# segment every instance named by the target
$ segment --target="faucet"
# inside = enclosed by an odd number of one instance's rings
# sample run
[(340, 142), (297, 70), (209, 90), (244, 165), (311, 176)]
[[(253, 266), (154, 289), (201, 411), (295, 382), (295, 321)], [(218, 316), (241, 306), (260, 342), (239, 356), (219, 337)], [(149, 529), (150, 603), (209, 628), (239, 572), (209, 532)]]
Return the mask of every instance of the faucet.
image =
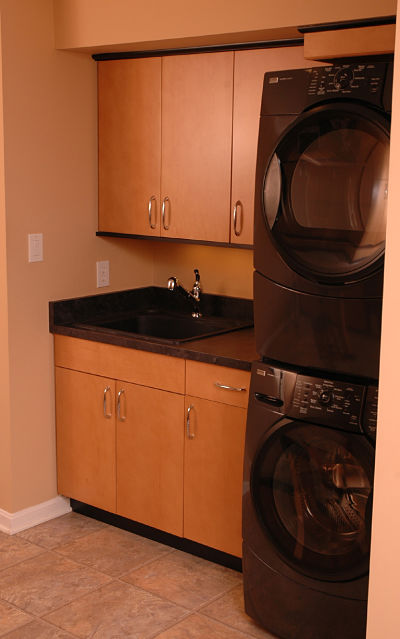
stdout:
[(195, 279), (192, 290), (190, 291), (187, 290), (182, 286), (177, 278), (173, 276), (168, 279), (167, 286), (168, 290), (172, 291), (176, 291), (183, 295), (187, 299), (192, 303), (193, 307), (192, 318), (198, 318), (202, 316), (199, 310), (200, 296), (201, 290), (200, 277), (198, 269), (194, 269)]

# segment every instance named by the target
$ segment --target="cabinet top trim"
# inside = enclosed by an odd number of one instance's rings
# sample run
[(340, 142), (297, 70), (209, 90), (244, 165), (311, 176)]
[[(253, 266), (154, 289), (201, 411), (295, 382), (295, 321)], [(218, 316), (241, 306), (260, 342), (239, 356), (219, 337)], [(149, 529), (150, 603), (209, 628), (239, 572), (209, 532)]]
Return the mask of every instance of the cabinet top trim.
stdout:
[(93, 54), (92, 57), (95, 61), (105, 61), (126, 59), (141, 58), (156, 57), (178, 55), (186, 55), (196, 53), (206, 53), (241, 50), (258, 49), (282, 47), (303, 46), (303, 36), (301, 35), (297, 38), (277, 40), (248, 42), (220, 45), (213, 45), (194, 47), (136, 51), (116, 52)]

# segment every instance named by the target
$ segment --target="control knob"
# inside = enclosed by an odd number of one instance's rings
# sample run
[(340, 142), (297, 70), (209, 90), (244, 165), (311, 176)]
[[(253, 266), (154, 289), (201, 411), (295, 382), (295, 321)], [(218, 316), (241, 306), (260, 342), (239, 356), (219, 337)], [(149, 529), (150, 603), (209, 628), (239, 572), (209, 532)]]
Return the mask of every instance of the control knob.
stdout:
[(332, 393), (326, 390), (322, 390), (318, 398), (320, 402), (321, 403), (326, 405), (330, 403), (332, 399)]
[(334, 84), (336, 89), (344, 89), (350, 86), (353, 79), (353, 72), (349, 69), (340, 69), (335, 75), (334, 80)]

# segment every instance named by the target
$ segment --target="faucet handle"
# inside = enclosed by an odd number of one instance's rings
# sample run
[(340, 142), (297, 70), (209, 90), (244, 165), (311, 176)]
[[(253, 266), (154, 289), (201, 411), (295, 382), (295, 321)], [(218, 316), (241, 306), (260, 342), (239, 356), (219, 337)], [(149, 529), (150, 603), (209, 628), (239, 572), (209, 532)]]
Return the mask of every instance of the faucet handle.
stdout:
[(196, 282), (200, 282), (200, 276), (199, 271), (198, 269), (194, 269), (195, 279)]

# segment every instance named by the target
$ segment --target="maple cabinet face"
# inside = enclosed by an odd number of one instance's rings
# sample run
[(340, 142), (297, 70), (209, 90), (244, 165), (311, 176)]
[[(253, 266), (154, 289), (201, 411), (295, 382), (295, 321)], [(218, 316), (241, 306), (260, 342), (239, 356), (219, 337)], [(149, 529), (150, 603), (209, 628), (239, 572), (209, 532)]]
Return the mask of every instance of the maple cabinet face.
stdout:
[(99, 207), (99, 231), (144, 235), (160, 235), (160, 187), (161, 165), (161, 58), (149, 58), (145, 59), (104, 61), (98, 63)]
[(56, 367), (56, 398), (58, 490), (62, 494), (111, 512), (115, 512), (116, 506), (115, 442), (115, 416), (114, 412), (115, 390), (114, 380), (72, 370)]
[(246, 409), (195, 397), (187, 396), (186, 401), (186, 410), (190, 410), (190, 431), (185, 443), (184, 504), (184, 537), (236, 556), (242, 556), (242, 520), (241, 513), (244, 442), (246, 421)]
[(229, 219), (230, 197), (233, 71), (233, 52), (173, 56), (162, 59), (162, 175), (161, 188), (164, 210), (161, 225), (161, 236), (216, 242), (229, 242)]
[(183, 536), (183, 461), (184, 429), (183, 424), (184, 396), (141, 386), (117, 382), (117, 396), (120, 392), (121, 406), (117, 420), (117, 513), (125, 517), (179, 536)]

